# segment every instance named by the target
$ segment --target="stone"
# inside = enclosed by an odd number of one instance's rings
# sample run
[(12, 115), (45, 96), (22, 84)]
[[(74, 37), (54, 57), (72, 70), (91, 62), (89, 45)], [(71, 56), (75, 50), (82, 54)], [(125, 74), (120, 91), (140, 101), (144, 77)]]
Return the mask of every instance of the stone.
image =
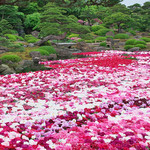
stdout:
[(32, 56), (32, 59), (36, 57), (41, 58), (41, 56), (40, 52), (36, 51), (31, 51), (29, 54), (31, 58)]
[(56, 60), (57, 59), (57, 55), (55, 54), (51, 54), (46, 58), (49, 60)]
[(26, 46), (29, 47), (34, 47), (34, 44), (32, 43), (30, 43)]
[(142, 36), (138, 35), (133, 37), (135, 38), (133, 39), (138, 39), (142, 38)]
[(37, 57), (35, 57), (31, 60), (33, 60), (34, 65), (39, 65), (39, 63), (41, 60), (41, 58)]
[(112, 48), (114, 45), (114, 40), (111, 38), (107, 38), (106, 41), (106, 46), (110, 48)]
[(87, 52), (94, 51), (94, 49), (86, 43), (84, 42), (78, 42), (75, 47), (77, 49), (81, 50), (83, 52)]
[(128, 51), (135, 52), (135, 51), (139, 51), (141, 49), (138, 47), (133, 47), (135, 48), (128, 49)]
[(125, 42), (119, 42), (118, 45), (120, 46), (124, 46), (125, 44)]
[(106, 36), (113, 36), (114, 38), (114, 33), (111, 31), (110, 31), (106, 33)]
[(1, 64), (0, 67), (0, 74), (4, 75), (9, 74), (15, 73), (15, 71), (9, 67), (9, 66), (5, 64)]
[(36, 37), (37, 39), (39, 36), (39, 32), (38, 31), (35, 31), (31, 32), (32, 36)]

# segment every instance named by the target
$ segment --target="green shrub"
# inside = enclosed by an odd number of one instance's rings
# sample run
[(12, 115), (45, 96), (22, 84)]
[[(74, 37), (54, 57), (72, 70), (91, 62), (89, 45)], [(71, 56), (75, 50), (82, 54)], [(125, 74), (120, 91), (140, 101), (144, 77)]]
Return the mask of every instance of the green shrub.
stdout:
[(107, 28), (102, 25), (93, 25), (91, 28), (92, 32), (95, 32), (101, 29), (105, 29)]
[(135, 45), (140, 44), (146, 45), (146, 42), (144, 41), (137, 41), (136, 40)]
[(51, 46), (52, 45), (50, 41), (47, 41), (45, 42), (41, 45), (47, 46)]
[(144, 40), (146, 42), (150, 42), (150, 38), (146, 37), (142, 37), (141, 40)]
[(133, 30), (129, 30), (128, 32), (129, 32), (133, 35), (135, 36), (136, 34), (137, 33)]
[(10, 45), (11, 44), (10, 40), (5, 38), (6, 37), (0, 37), (0, 46), (6, 46), (6, 47)]
[(37, 49), (33, 50), (36, 51), (41, 52), (39, 53), (43, 56), (44, 55), (49, 56), (49, 52), (45, 50), (41, 49)]
[(107, 40), (106, 39), (106, 37), (98, 37), (94, 40), (96, 41), (100, 41), (99, 42)]
[(18, 43), (16, 44), (11, 44), (8, 46), (9, 52), (24, 52), (25, 50), (23, 46), (19, 44), (23, 44), (22, 43)]
[(70, 38), (75, 37), (79, 37), (79, 34), (73, 34), (75, 33), (71, 34), (67, 37)]
[(100, 42), (100, 46), (102, 46), (106, 47), (106, 45), (107, 47), (106, 42), (102, 42), (101, 44)]
[(8, 37), (11, 42), (17, 41), (16, 35), (10, 34), (5, 34), (5, 37)]
[(16, 36), (17, 39), (21, 41), (24, 41), (24, 38), (20, 36)]
[(95, 34), (101, 36), (105, 36), (107, 32), (112, 31), (113, 31), (113, 30), (105, 28), (103, 29), (101, 29), (95, 32)]
[(113, 37), (116, 39), (128, 39), (129, 37), (129, 35), (121, 33), (117, 34)]
[(80, 39), (76, 42), (84, 42), (86, 40), (82, 39)]
[(24, 39), (29, 43), (35, 43), (36, 42), (40, 40), (31, 35), (25, 35)]
[(133, 47), (140, 47), (138, 48), (142, 49), (146, 48), (146, 45), (142, 44), (138, 44)]
[(89, 33), (85, 34), (80, 34), (79, 38), (80, 37), (82, 39), (86, 40), (90, 40), (94, 39), (94, 37), (92, 33)]
[(115, 37), (107, 35), (106, 38), (110, 38), (113, 39)]
[(50, 54), (56, 54), (56, 51), (54, 47), (50, 46), (42, 46), (37, 49), (48, 51), (47, 52)]
[(125, 44), (126, 45), (135, 45), (136, 39), (130, 39), (126, 41)]
[(132, 45), (125, 45), (124, 48), (126, 50), (130, 49), (136, 46)]
[(9, 61), (16, 62), (17, 62), (21, 61), (21, 57), (20, 57), (17, 55), (5, 55), (1, 57), (0, 58), (4, 64), (5, 63)]
[(85, 40), (86, 43), (94, 43), (96, 41), (92, 40)]

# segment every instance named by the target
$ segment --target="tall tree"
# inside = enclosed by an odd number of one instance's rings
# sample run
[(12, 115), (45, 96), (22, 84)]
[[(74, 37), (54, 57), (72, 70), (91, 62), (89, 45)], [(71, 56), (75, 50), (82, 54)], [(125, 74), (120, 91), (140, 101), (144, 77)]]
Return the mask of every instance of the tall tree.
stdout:
[(59, 35), (63, 33), (64, 32), (89, 32), (89, 29), (85, 28), (87, 27), (84, 27), (78, 23), (77, 24), (77, 20), (70, 16), (68, 16), (62, 15), (67, 12), (64, 9), (64, 8), (56, 6), (54, 3), (48, 3), (45, 7), (44, 5), (43, 12), (41, 18), (41, 22), (39, 26), (39, 27), (41, 31), (41, 35), (44, 36), (51, 35), (49, 34), (55, 35)]
[(126, 14), (120, 13), (122, 12), (119, 12), (115, 13), (105, 18), (104, 21), (106, 24), (107, 25), (117, 25), (118, 29), (119, 34), (120, 33), (122, 28), (122, 25), (127, 24), (132, 20), (130, 16)]

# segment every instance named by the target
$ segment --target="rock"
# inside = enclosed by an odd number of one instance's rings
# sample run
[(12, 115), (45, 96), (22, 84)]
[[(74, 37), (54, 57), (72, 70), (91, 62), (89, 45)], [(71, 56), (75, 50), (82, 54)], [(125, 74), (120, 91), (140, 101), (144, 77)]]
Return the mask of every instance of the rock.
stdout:
[(8, 52), (10, 50), (8, 48), (0, 46), (0, 54), (3, 53)]
[(15, 73), (15, 71), (9, 67), (9, 66), (5, 64), (1, 64), (0, 67), (0, 74), (4, 75), (11, 74)]
[(108, 48), (101, 46), (97, 47), (94, 47), (95, 52), (96, 51), (100, 51), (105, 50)]
[(35, 57), (32, 59), (35, 66), (39, 65), (39, 63), (41, 60), (41, 58), (39, 57)]
[(64, 48), (57, 48), (59, 47), (55, 48), (56, 51), (59, 58), (62, 59), (66, 59), (71, 58), (72, 54), (69, 50), (70, 49)]
[(120, 46), (124, 46), (125, 44), (125, 42), (119, 42), (118, 45)]
[(139, 35), (138, 35), (133, 37), (136, 39), (139, 39), (143, 37)]
[(95, 50), (86, 43), (84, 42), (78, 42), (75, 47), (77, 49), (81, 50), (83, 52), (88, 52), (93, 51)]
[(55, 54), (50, 54), (47, 59), (50, 60), (56, 60), (57, 59), (57, 55)]
[(35, 31), (31, 32), (32, 36), (36, 37), (37, 39), (39, 36), (39, 32), (38, 31)]
[(114, 38), (114, 33), (111, 31), (110, 31), (106, 33), (106, 36), (113, 36)]
[(133, 35), (129, 32), (125, 33), (130, 36), (131, 36)]
[(136, 51), (139, 51), (141, 49), (139, 47), (135, 47), (127, 50), (132, 52)]
[(19, 62), (18, 66), (14, 69), (18, 72), (21, 72), (24, 68), (28, 67), (32, 67), (34, 64), (33, 60), (21, 60), (23, 61)]
[(145, 32), (140, 35), (142, 36), (149, 36), (149, 32)]
[(26, 46), (29, 47), (34, 47), (34, 44), (32, 43), (30, 43)]
[(114, 45), (114, 40), (112, 38), (108, 38), (107, 37), (106, 42), (107, 47), (112, 48)]
[(41, 56), (40, 52), (36, 51), (31, 51), (29, 54), (31, 58), (32, 56), (32, 59), (36, 57), (41, 58)]

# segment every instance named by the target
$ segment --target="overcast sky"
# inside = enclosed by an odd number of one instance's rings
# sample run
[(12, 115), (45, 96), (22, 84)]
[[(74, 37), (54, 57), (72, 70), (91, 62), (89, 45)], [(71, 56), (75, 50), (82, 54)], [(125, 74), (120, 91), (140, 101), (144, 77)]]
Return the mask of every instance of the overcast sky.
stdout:
[(133, 4), (137, 3), (141, 5), (142, 5), (146, 2), (149, 1), (150, 3), (150, 0), (122, 0), (124, 1), (120, 3), (127, 5), (126, 6), (134, 5)]

